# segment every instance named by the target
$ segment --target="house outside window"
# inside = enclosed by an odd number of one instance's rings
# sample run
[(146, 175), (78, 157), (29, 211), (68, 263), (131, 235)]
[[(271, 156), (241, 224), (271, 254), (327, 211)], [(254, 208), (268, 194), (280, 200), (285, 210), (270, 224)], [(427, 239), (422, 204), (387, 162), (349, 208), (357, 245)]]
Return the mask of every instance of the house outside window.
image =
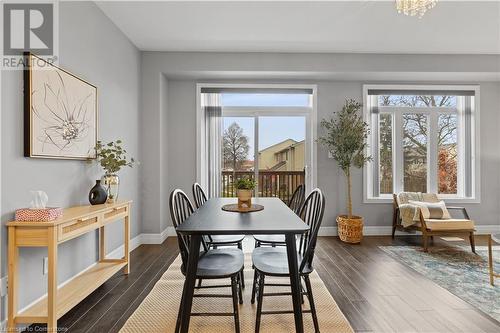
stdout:
[(364, 202), (389, 202), (392, 198), (392, 194), (404, 191), (437, 193), (442, 199), (475, 202), (479, 202), (479, 175), (479, 161), (476, 157), (479, 152), (479, 138), (475, 135), (479, 125), (479, 86), (406, 86), (364, 85), (364, 117), (370, 127), (369, 145), (368, 152), (373, 158), (372, 162), (368, 163), (364, 171)]

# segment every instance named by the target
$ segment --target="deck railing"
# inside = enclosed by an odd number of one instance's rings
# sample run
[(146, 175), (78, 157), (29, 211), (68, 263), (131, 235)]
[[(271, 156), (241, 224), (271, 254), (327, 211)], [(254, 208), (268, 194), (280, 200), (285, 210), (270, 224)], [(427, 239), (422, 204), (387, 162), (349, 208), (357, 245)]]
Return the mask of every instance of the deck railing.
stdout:
[[(258, 197), (278, 197), (285, 202), (288, 202), (297, 186), (304, 184), (305, 178), (305, 171), (270, 171), (262, 170), (258, 172)], [(236, 197), (236, 189), (233, 184), (237, 180), (246, 177), (255, 178), (255, 173), (252, 171), (222, 171), (221, 188), (221, 193), (223, 197)]]

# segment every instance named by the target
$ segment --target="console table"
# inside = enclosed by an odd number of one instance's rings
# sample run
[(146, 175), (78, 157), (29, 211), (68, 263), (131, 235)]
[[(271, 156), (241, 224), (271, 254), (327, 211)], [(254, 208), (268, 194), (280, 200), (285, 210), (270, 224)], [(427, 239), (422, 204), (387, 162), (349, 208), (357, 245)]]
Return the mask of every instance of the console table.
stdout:
[[(90, 206), (80, 206), (64, 209), (62, 217), (50, 222), (25, 222), (15, 221), (7, 223), (8, 231), (8, 330), (13, 332), (17, 324), (26, 323), (47, 323), (47, 332), (57, 332), (57, 320), (120, 270), (124, 269), (124, 275), (129, 273), (130, 207), (132, 201), (119, 201), (115, 203)], [(20, 247), (48, 247), (48, 291), (46, 296), (18, 314), (17, 294), (18, 290), (18, 256)], [(57, 253), (58, 245), (72, 239), (95, 230), (99, 228), (99, 260), (95, 265), (78, 275), (61, 287), (57, 288)], [(105, 238), (105, 226), (118, 220), (123, 220), (124, 226), (124, 257), (120, 259), (106, 259)]]

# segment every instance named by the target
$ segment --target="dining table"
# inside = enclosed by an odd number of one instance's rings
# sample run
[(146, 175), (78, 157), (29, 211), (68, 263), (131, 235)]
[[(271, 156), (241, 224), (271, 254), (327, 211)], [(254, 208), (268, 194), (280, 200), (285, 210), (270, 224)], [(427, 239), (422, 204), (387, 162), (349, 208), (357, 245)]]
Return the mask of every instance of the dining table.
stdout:
[(190, 317), (196, 280), (197, 267), (202, 237), (206, 235), (220, 235), (243, 234), (247, 235), (260, 234), (278, 234), (285, 235), (286, 246), (290, 277), (290, 283), (296, 332), (303, 332), (302, 304), (300, 275), (297, 254), (296, 235), (300, 235), (309, 230), (309, 226), (282, 201), (278, 198), (269, 198), (260, 197), (252, 199), (252, 203), (264, 206), (263, 210), (259, 211), (242, 213), (221, 210), (223, 205), (235, 203), (236, 198), (211, 198), (180, 225), (176, 229), (177, 233), (190, 236), (189, 253), (180, 308), (179, 307), (181, 321), (180, 332), (187, 333), (189, 329)]

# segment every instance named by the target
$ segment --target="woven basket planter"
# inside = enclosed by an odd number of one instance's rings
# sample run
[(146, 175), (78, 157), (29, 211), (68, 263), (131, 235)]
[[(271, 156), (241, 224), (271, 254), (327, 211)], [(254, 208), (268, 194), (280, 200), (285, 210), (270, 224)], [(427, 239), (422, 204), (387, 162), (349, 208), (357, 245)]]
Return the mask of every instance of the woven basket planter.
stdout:
[(355, 244), (360, 243), (363, 237), (363, 218), (359, 216), (353, 216), (349, 219), (347, 215), (339, 215), (337, 218), (338, 230), (338, 234), (340, 239), (345, 242)]

